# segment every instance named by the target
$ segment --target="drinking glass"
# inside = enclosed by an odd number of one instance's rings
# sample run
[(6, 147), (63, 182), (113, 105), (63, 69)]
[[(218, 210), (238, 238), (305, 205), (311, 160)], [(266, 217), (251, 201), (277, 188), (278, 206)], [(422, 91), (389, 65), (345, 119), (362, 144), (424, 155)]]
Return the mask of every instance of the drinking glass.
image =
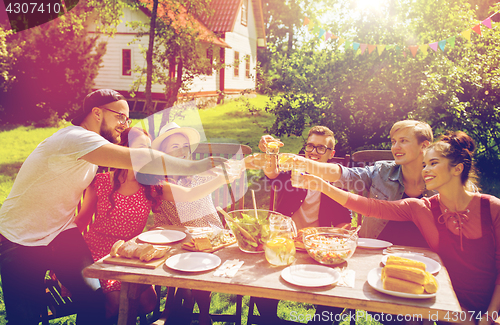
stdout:
[(294, 154), (286, 153), (281, 153), (277, 156), (279, 157), (278, 162), (278, 167), (280, 172), (286, 172), (292, 170), (293, 164), (293, 157), (295, 156)]
[(293, 164), (291, 176), (291, 180), (292, 186), (297, 187), (301, 186), (303, 184), (303, 180), (301, 176), (301, 174), (305, 173), (306, 169), (305, 162), (301, 161), (294, 161)]

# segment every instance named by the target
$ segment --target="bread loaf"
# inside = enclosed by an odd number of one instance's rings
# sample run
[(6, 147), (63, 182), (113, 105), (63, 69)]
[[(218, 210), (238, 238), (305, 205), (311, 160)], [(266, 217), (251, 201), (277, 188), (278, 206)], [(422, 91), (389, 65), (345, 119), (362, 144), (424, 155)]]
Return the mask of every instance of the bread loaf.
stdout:
[(386, 262), (386, 265), (397, 265), (410, 267), (414, 267), (420, 269), (424, 271), (426, 270), (426, 264), (422, 262), (406, 258), (393, 255), (389, 255)]
[(122, 257), (129, 258), (133, 258), (134, 253), (137, 248), (137, 244), (136, 243), (131, 241), (128, 241), (126, 242), (118, 248), (117, 253), (119, 255)]
[(386, 277), (390, 277), (399, 279), (416, 283), (423, 286), (426, 282), (427, 277), (425, 271), (414, 267), (403, 266), (399, 265), (386, 265), (384, 268)]
[(118, 241), (114, 243), (111, 249), (110, 254), (113, 258), (114, 257), (118, 256), (118, 251), (119, 247), (120, 247), (126, 242), (123, 240), (118, 240)]
[(414, 294), (424, 294), (424, 286), (416, 283), (395, 278), (389, 276), (385, 276), (383, 283), (383, 289), (388, 290), (407, 293)]
[(141, 261), (146, 262), (148, 262), (154, 259), (158, 259), (164, 257), (165, 255), (169, 249), (169, 247), (161, 248), (152, 247), (154, 248), (145, 252), (139, 257)]

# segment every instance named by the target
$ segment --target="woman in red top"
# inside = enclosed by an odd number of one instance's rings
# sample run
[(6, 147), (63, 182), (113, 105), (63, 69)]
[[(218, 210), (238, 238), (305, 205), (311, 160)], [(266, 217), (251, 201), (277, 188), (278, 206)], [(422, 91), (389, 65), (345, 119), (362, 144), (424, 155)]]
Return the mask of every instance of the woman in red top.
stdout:
[(449, 273), (455, 292), (463, 310), (468, 312), (465, 323), (484, 325), (489, 325), (497, 318), (500, 307), (500, 234), (500, 200), (495, 197), (478, 193), (469, 178), (473, 174), (472, 157), (475, 147), (474, 140), (462, 132), (455, 132), (444, 135), (427, 149), (424, 158), (422, 175), (428, 190), (435, 190), (440, 193), (430, 198), (387, 201), (366, 198), (340, 190), (313, 175), (303, 175), (305, 188), (320, 190), (347, 208), (367, 216), (393, 220), (407, 221), (412, 220), (417, 226), (432, 249), (439, 253)]

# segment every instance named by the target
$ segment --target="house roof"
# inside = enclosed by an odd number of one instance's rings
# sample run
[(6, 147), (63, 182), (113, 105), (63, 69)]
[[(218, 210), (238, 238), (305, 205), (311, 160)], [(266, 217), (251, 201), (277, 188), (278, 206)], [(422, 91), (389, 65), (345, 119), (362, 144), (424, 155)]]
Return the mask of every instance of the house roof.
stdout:
[[(177, 4), (177, 8), (173, 9), (166, 9), (160, 5), (158, 7), (157, 16), (160, 17), (168, 16), (173, 22), (173, 26), (177, 29), (183, 27), (187, 27), (192, 28), (198, 32), (201, 41), (211, 43), (221, 47), (230, 48), (230, 46), (223, 40), (216, 36), (214, 32), (208, 28), (204, 23), (197, 19), (187, 12), (186, 8), (179, 4)], [(146, 5), (147, 9), (143, 7), (140, 7), (141, 9), (146, 15), (151, 16), (151, 12), (153, 7), (153, 0), (137, 0)]]
[[(201, 17), (201, 20), (205, 23), (208, 28), (214, 32), (233, 32), (236, 21), (243, 0), (212, 0), (210, 4), (214, 14), (209, 17), (205, 16)], [(262, 47), (266, 46), (265, 35), (265, 31), (263, 15), (261, 0), (251, 0), (254, 13), (256, 29), (257, 29), (258, 46)]]

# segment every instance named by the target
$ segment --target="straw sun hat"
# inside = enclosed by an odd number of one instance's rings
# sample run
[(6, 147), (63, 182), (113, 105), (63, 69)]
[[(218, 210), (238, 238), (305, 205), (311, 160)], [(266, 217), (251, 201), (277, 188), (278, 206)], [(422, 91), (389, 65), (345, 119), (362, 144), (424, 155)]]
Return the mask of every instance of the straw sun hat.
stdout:
[(181, 127), (174, 122), (172, 122), (162, 127), (157, 138), (154, 139), (151, 146), (152, 149), (160, 150), (161, 145), (164, 140), (171, 135), (179, 133), (184, 135), (188, 139), (191, 149), (191, 153), (195, 150), (199, 144), (200, 140), (200, 136), (199, 132), (195, 129), (190, 127)]

